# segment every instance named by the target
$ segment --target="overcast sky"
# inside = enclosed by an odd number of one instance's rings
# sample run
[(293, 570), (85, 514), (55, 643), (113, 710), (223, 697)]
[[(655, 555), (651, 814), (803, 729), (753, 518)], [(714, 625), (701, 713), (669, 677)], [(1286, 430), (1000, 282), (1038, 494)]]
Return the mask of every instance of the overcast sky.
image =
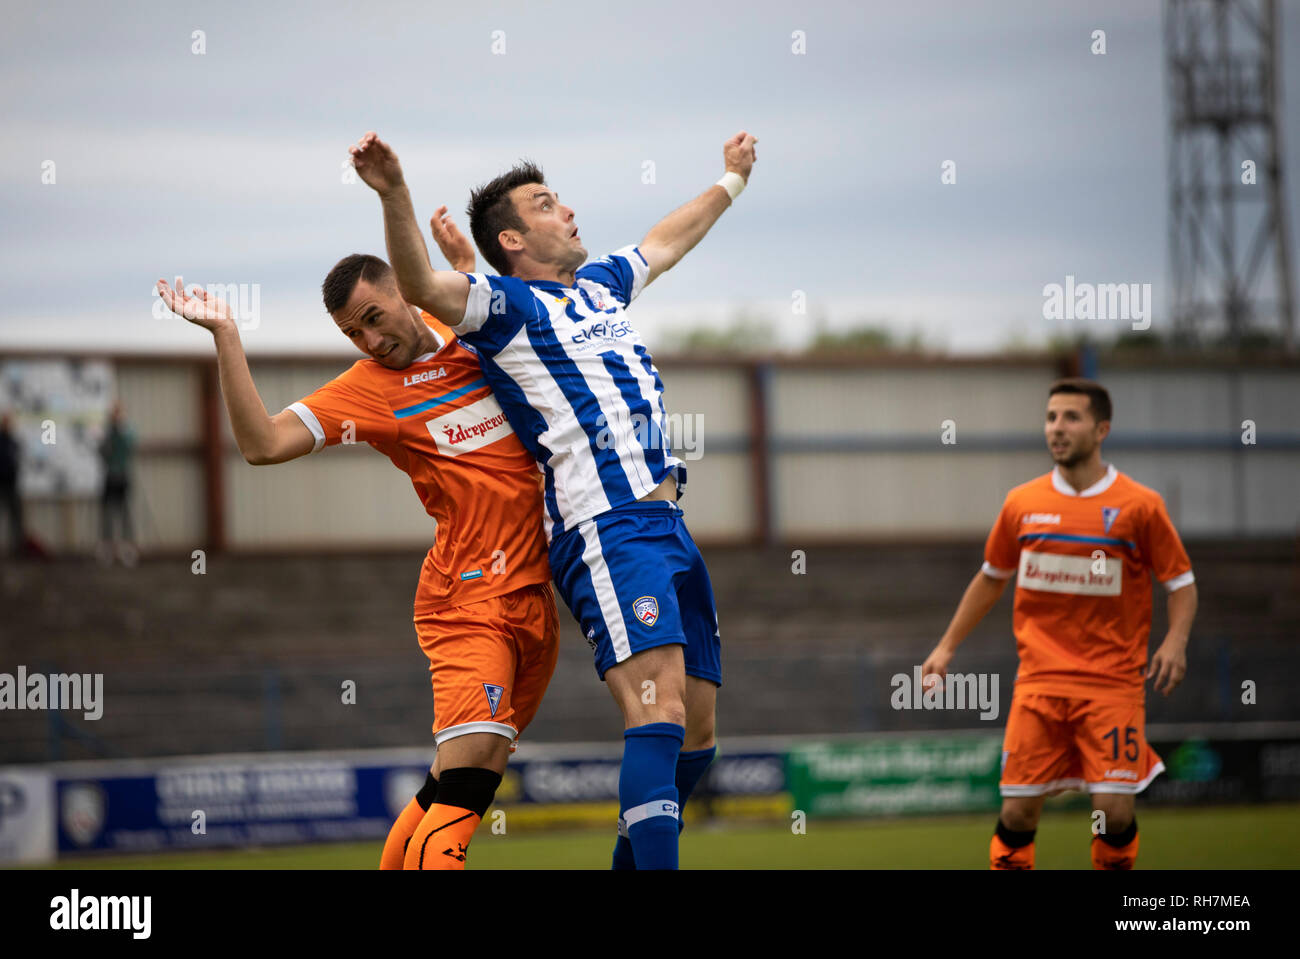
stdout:
[[(903, 4), (756, 2), (359, 4), (46, 3), (7, 10), (0, 83), (4, 123), (0, 346), (198, 351), (211, 347), (209, 335), (183, 321), (153, 317), (153, 281), (180, 273), (190, 282), (259, 284), (260, 323), (243, 336), (248, 350), (351, 349), (320, 306), (319, 283), (334, 261), (355, 250), (384, 254), (379, 203), (363, 183), (343, 183), (347, 146), (370, 128), (395, 145), (422, 220), (445, 202), (462, 225), (469, 190), (525, 156), (537, 161), (576, 218), (592, 257), (640, 239), (656, 220), (708, 187), (723, 173), (721, 143), (742, 127), (760, 138), (749, 187), (696, 250), (638, 299), (632, 314), (653, 350), (692, 323), (724, 324), (740, 308), (772, 317), (783, 345), (796, 345), (818, 319), (833, 327), (870, 321), (959, 351), (995, 349), (1014, 337), (1033, 343), (1067, 328), (1042, 319), (1043, 286), (1074, 274), (1080, 281), (1153, 283), (1158, 322), (1166, 278), (1167, 132), (1161, 5), (1154, 0), (1089, 3), (912, 2)], [(1300, 167), (1293, 150), (1287, 162), (1292, 237), (1296, 236)], [(1284, 52), (1300, 52), (1300, 10), (1284, 9)], [(1284, 64), (1284, 105), (1300, 103), (1293, 62)], [(794, 290), (806, 292), (809, 315), (791, 315)], [(1106, 30), (1106, 55), (1089, 52), (1096, 29)], [(939, 182), (945, 160), (956, 162), (956, 185)], [(796, 29), (806, 35), (806, 54), (791, 52)], [(54, 161), (55, 184), (42, 184), (44, 162)], [(654, 162), (655, 183), (641, 182), (645, 161)], [(195, 30), (203, 30), (206, 53), (193, 53)], [(1294, 123), (1283, 141), (1300, 144)]]

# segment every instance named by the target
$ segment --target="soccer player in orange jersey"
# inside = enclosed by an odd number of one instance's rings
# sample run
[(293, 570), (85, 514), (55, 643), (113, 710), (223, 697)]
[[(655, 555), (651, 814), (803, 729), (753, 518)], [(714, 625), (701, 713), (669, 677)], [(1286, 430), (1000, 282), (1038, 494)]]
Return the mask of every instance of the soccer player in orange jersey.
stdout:
[(381, 868), (463, 869), (471, 836), (492, 801), (514, 743), (534, 716), (553, 673), (558, 649), (558, 622), (546, 551), (540, 472), (511, 429), (483, 377), (475, 354), (442, 325), (400, 298), (391, 268), (377, 257), (354, 254), (337, 263), (322, 286), (326, 308), (342, 332), (368, 357), (275, 416), (269, 416), (252, 380), (230, 308), (207, 292), (186, 293), (179, 277), (173, 289), (160, 279), (157, 290), (170, 309), (214, 334), (223, 394), (238, 447), (251, 465), (281, 463), (336, 444), (367, 443), (407, 473), (428, 514), (437, 519), (436, 541), (422, 564), (413, 617), (419, 642), (429, 659), (434, 700), (436, 759), (425, 784), (393, 825), (381, 858)]
[[(1010, 491), (985, 545), (985, 562), (968, 587), (945, 634), (922, 666), (926, 682), (941, 682), (958, 646), (995, 603), (1015, 575), (1014, 629), (1020, 661), (1004, 742), (1000, 816), (990, 847), (991, 869), (1032, 869), (1034, 864), (1034, 836), (1045, 797), (1068, 789), (1088, 790), (1094, 810), (1093, 868), (1133, 869), (1139, 848), (1134, 799), (1165, 767), (1145, 738), (1144, 683), (1148, 677), (1167, 696), (1185, 677), (1187, 643), (1198, 600), (1190, 562), (1160, 496), (1101, 460), (1101, 443), (1110, 431), (1111, 401), (1106, 389), (1089, 380), (1067, 378), (1050, 387), (1045, 432), (1055, 469)], [(1169, 630), (1147, 667), (1152, 572), (1167, 592)]]

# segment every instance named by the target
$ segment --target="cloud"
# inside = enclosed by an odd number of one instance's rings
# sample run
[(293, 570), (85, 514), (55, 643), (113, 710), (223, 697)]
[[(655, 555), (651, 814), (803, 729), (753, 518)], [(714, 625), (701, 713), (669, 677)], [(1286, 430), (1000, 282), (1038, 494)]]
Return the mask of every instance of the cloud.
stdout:
[[(16, 10), (0, 45), (0, 91), (11, 145), (0, 157), (1, 344), (35, 324), (50, 346), (72, 343), (72, 324), (37, 323), (40, 317), (134, 315), (156, 276), (177, 272), (218, 282), (258, 282), (305, 339), (314, 336), (320, 276), (344, 252), (383, 250), (378, 204), (364, 185), (341, 183), (347, 145), (372, 127), (398, 148), (422, 219), (444, 202), (461, 221), (469, 190), (525, 155), (537, 160), (576, 214), (593, 255), (640, 239), (655, 221), (708, 186), (721, 172), (721, 142), (741, 126), (760, 136), (759, 161), (749, 189), (696, 249), (648, 297), (674, 316), (695, 303), (787, 302), (793, 288), (839, 305), (880, 297), (924, 323), (996, 343), (1012, 326), (1003, 309), (974, 310), (973, 302), (1033, 304), (1044, 284), (1072, 274), (1098, 281), (1164, 281), (1166, 129), (1160, 4), (1115, 2), (1078, 8), (1025, 1), (994, 6), (932, 1), (892, 7), (844, 3), (794, 8), (783, 2), (702, 5), (668, 0), (633, 21), (627, 9), (605, 3), (447, 8), (414, 3), (294, 8), (260, 4), (87, 7), (60, 1)], [(1105, 58), (1087, 52), (1095, 28), (1109, 31)], [(1287, 156), (1294, 225), (1300, 165)], [(940, 184), (940, 163), (956, 162), (957, 185)], [(41, 163), (56, 161), (58, 184), (41, 184)], [(791, 54), (791, 33), (806, 31), (807, 55)], [(1285, 70), (1286, 99), (1297, 100), (1297, 70)], [(1300, 17), (1283, 17), (1287, 40), (1300, 37)], [(206, 54), (192, 54), (192, 31), (205, 30)], [(645, 161), (654, 162), (655, 183), (641, 182)], [(506, 55), (491, 52), (502, 30)]]

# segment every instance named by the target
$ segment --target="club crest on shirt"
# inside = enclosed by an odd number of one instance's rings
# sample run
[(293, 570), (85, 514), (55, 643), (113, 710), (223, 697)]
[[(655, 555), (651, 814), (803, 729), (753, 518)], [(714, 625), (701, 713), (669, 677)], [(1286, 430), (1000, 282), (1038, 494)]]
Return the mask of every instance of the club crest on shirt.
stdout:
[(1109, 533), (1113, 524), (1121, 511), (1120, 507), (1102, 507), (1102, 513), (1105, 533)]
[(658, 620), (659, 612), (657, 601), (653, 596), (644, 596), (634, 601), (633, 610), (635, 617), (645, 625), (654, 626)]
[(498, 685), (483, 683), (490, 709), (491, 716), (494, 717), (500, 702), (505, 687)]

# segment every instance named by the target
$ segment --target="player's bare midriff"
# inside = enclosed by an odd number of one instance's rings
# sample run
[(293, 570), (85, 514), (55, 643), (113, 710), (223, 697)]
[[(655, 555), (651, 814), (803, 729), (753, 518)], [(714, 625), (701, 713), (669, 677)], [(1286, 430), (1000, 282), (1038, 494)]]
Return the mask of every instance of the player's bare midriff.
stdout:
[(675, 501), (677, 498), (677, 493), (676, 480), (672, 475), (663, 480), (655, 490), (641, 498), (637, 502), (645, 502), (659, 500), (664, 500)]

